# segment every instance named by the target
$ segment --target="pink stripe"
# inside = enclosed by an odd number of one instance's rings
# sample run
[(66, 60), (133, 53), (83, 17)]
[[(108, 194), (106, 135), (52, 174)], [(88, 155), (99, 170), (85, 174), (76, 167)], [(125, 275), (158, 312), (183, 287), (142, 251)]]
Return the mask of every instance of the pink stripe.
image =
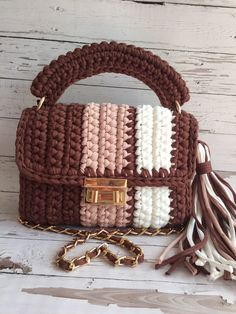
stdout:
[(106, 169), (110, 169), (113, 175), (116, 167), (115, 159), (116, 157), (117, 127), (117, 113), (118, 109), (117, 105), (106, 104), (102, 104), (100, 108), (100, 125), (99, 144), (98, 165), (98, 169), (99, 173), (103, 174)]
[[(124, 206), (117, 206), (116, 217), (115, 226), (118, 227), (123, 227), (127, 226), (130, 222), (131, 210), (130, 212), (131, 206), (132, 205), (128, 205), (127, 202), (129, 202), (132, 198), (131, 196), (127, 195), (127, 200), (126, 205)], [(128, 189), (129, 192), (132, 189)]]
[[(122, 169), (126, 167), (128, 163), (126, 159), (129, 153), (128, 149), (131, 145), (127, 143), (130, 136), (131, 127), (129, 124), (129, 106), (125, 105), (117, 106), (118, 105), (107, 104), (97, 105), (99, 104), (90, 103), (85, 107), (83, 115), (82, 134), (82, 143), (83, 149), (80, 168), (83, 173), (86, 173), (86, 169), (89, 168), (93, 169), (92, 173), (102, 175), (100, 176), (107, 174), (106, 170), (109, 170), (111, 174), (122, 173)], [(84, 199), (82, 194), (81, 200), (80, 219), (81, 225), (89, 227), (93, 226), (110, 227), (123, 227), (129, 225), (131, 213), (131, 205), (120, 206), (92, 205), (84, 203)], [(127, 196), (127, 203), (131, 200), (132, 196)]]
[(104, 175), (106, 169), (110, 171), (110, 174), (115, 174), (115, 169), (117, 173), (121, 173), (123, 168), (127, 166), (128, 162), (126, 158), (128, 155), (128, 149), (130, 145), (126, 142), (129, 138), (128, 134), (131, 128), (129, 125), (129, 106), (125, 105), (120, 106), (111, 104), (100, 104), (91, 103), (86, 105), (83, 113), (82, 136), (82, 146), (83, 148), (80, 169), (86, 175), (86, 168), (91, 168), (94, 174)]
[(98, 217), (97, 222), (98, 226), (103, 227), (111, 227), (115, 225), (116, 211), (116, 206), (111, 206), (113, 205), (107, 206), (103, 205), (99, 205)]
[(103, 174), (105, 169), (105, 165), (104, 167), (105, 161), (105, 140), (106, 142), (105, 129), (106, 121), (107, 109), (104, 105), (100, 107), (99, 127), (99, 141), (98, 152), (99, 150), (98, 159), (98, 169), (101, 174)]
[(126, 142), (128, 138), (127, 134), (130, 128), (127, 125), (129, 121), (128, 117), (129, 111), (128, 113), (129, 106), (125, 105), (123, 105), (118, 107), (117, 120), (117, 126), (118, 124), (117, 133), (117, 145), (116, 164), (116, 168), (118, 173), (121, 173), (122, 169), (127, 166), (128, 162), (125, 158), (126, 158), (128, 154), (126, 150), (127, 146), (128, 146)]
[(83, 116), (82, 133), (82, 144), (83, 148), (80, 168), (83, 173), (87, 167), (91, 167), (95, 172), (98, 166), (98, 154), (99, 132), (99, 113), (100, 109), (98, 104), (91, 103), (86, 106), (85, 107)]
[(105, 167), (110, 170), (111, 170), (114, 175), (114, 173), (116, 166), (115, 160), (117, 151), (116, 152), (117, 146), (117, 117), (118, 107), (117, 105), (107, 104), (107, 114), (106, 133), (106, 141), (105, 150), (107, 154), (106, 159)]
[[(130, 222), (130, 217), (131, 213), (130, 212), (131, 206), (126, 204), (125, 206), (101, 205), (95, 205), (85, 204), (83, 196), (82, 194), (81, 202), (80, 217), (80, 221), (82, 226), (90, 227), (94, 226), (107, 227), (123, 227), (127, 226)], [(127, 196), (127, 202), (131, 200), (131, 196)]]
[(82, 226), (88, 227), (97, 226), (97, 218), (98, 206), (86, 204), (83, 202), (81, 203), (80, 212), (80, 222)]

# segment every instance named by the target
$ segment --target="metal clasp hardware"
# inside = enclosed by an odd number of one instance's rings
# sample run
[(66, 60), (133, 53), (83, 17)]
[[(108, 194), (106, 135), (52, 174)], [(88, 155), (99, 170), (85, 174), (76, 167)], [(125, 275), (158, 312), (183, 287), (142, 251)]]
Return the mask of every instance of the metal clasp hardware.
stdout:
[(40, 110), (40, 109), (42, 106), (44, 102), (46, 97), (44, 95), (39, 101), (36, 108), (36, 111)]
[(179, 114), (181, 114), (181, 110), (182, 111), (180, 103), (176, 100), (175, 102), (176, 110)]
[(99, 205), (100, 204), (123, 205), (125, 205), (126, 201), (127, 185), (127, 180), (125, 179), (102, 178), (84, 178), (85, 198), (85, 203), (95, 204)]

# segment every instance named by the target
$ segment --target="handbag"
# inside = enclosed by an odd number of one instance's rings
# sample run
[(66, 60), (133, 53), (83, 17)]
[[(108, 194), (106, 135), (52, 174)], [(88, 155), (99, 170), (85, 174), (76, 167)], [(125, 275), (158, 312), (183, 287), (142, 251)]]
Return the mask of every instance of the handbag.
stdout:
[[(144, 254), (141, 248), (124, 236), (139, 235), (166, 235), (177, 232), (176, 237), (157, 259), (156, 268), (169, 264), (168, 274), (183, 264), (194, 275), (200, 272), (210, 275), (211, 279), (223, 278), (236, 279), (236, 252), (235, 237), (236, 215), (236, 196), (232, 188), (219, 175), (212, 171), (208, 146), (203, 142), (198, 140), (198, 125), (194, 116), (182, 110), (181, 106), (189, 100), (189, 91), (180, 75), (165, 61), (150, 52), (132, 45), (113, 42), (103, 42), (84, 46), (59, 57), (44, 68), (32, 82), (31, 91), (39, 99), (37, 105), (23, 110), (17, 129), (16, 140), (16, 161), (20, 174), (19, 220), (23, 225), (36, 229), (69, 235), (75, 238), (59, 251), (56, 261), (57, 265), (63, 269), (69, 271), (88, 263), (94, 258), (103, 257), (115, 265), (133, 266), (144, 261)], [(124, 104), (119, 105), (108, 103), (68, 104), (56, 103), (66, 88), (75, 82), (104, 72), (111, 72), (129, 75), (143, 82), (157, 94), (162, 106), (156, 104), (131, 106)], [(104, 242), (83, 255), (69, 260), (66, 256), (69, 250), (89, 240), (99, 239)], [(110, 250), (107, 243), (115, 244), (126, 249), (130, 255), (118, 256)], [(170, 250), (178, 245), (177, 252), (169, 258)]]

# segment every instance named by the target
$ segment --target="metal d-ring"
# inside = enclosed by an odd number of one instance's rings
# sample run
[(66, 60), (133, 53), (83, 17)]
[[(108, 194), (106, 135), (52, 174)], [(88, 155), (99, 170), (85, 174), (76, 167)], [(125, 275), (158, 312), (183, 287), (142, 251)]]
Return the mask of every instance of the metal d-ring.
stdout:
[(44, 102), (46, 97), (44, 95), (39, 101), (37, 105), (36, 111), (37, 109), (37, 111), (40, 110), (40, 109), (42, 106)]
[(176, 111), (180, 114), (181, 114), (181, 110), (182, 112), (180, 104), (177, 100), (175, 101)]

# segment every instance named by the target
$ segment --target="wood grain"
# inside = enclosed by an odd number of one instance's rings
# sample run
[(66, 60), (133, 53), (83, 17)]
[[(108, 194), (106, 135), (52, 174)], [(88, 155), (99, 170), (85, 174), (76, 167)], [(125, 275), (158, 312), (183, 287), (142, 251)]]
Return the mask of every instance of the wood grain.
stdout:
[(181, 5), (200, 6), (207, 6), (220, 7), (235, 8), (236, 6), (235, 0), (163, 0), (165, 1), (157, 0), (122, 0), (125, 1), (136, 2), (138, 3), (139, 2), (143, 4), (150, 5), (160, 5), (177, 4)]
[[(200, 133), (200, 138), (204, 141), (210, 146), (212, 155), (212, 164), (215, 170), (223, 171), (236, 172), (236, 167), (235, 160), (236, 148), (233, 144), (235, 139), (235, 135), (213, 134), (204, 133)], [(15, 174), (14, 175), (10, 181), (9, 175), (9, 182), (12, 181), (11, 187), (16, 178), (15, 175), (16, 173), (14, 169), (15, 167), (15, 160), (11, 157), (14, 156), (14, 148), (16, 121), (14, 120), (8, 120), (7, 122), (4, 120), (0, 120), (0, 131), (4, 130), (4, 125), (11, 125), (11, 129), (8, 133), (2, 132), (0, 139), (0, 145), (6, 145), (1, 149), (0, 162), (0, 173), (8, 172), (7, 167), (12, 167), (11, 174)], [(0, 190), (2, 185), (6, 187), (6, 182), (0, 182)]]
[[(224, 8), (196, 6), (181, 5), (171, 4), (163, 6), (157, 5), (156, 6), (133, 2), (117, 0), (86, 0), (86, 6), (83, 1), (68, 1), (58, 0), (55, 4), (55, 0), (48, 0), (46, 4), (42, 6), (40, 1), (35, 1), (32, 7), (32, 0), (24, 0), (24, 5), (18, 1), (0, 1), (0, 12), (4, 12), (1, 21), (2, 25), (0, 35), (5, 36), (26, 37), (42, 39), (50, 39), (64, 41), (73, 41), (86, 42), (106, 40), (115, 40), (135, 43), (149, 48), (156, 47), (167, 49), (189, 50), (214, 52), (235, 53), (236, 42), (235, 37), (235, 8)], [(17, 12), (17, 20), (15, 16), (12, 12)]]
[[(190, 101), (184, 105), (183, 109), (193, 114), (199, 121), (201, 131), (205, 133), (228, 134), (236, 134), (235, 105), (235, 96), (203, 94), (196, 94), (192, 93)], [(143, 104), (160, 104), (158, 99), (152, 90), (140, 89), (120, 88), (103, 86), (85, 85), (80, 84), (69, 87), (59, 101), (66, 103), (80, 103), (84, 104), (90, 102), (95, 101), (99, 103), (108, 102), (119, 104), (128, 104), (132, 105)], [(31, 95), (30, 90), (31, 81), (0, 79), (0, 91), (2, 103), (0, 107), (0, 113), (1, 121), (7, 118), (6, 122), (2, 122), (6, 124), (9, 119), (19, 119), (22, 109), (36, 105), (36, 98)], [(106, 76), (107, 83), (112, 80), (111, 75)], [(11, 128), (13, 122), (9, 122), (9, 128)], [(224, 109), (227, 105), (227, 110)]]
[[(192, 93), (216, 94), (231, 95), (236, 95), (236, 84), (235, 80), (236, 64), (236, 54), (214, 53), (189, 51), (163, 50), (158, 47), (158, 45), (153, 45), (150, 50), (155, 54), (159, 56), (171, 64), (176, 70), (180, 72), (183, 77), (186, 81)], [(31, 80), (36, 76), (38, 72), (42, 70), (43, 65), (49, 64), (51, 60), (57, 58), (60, 54), (64, 54), (68, 51), (74, 50), (77, 47), (81, 47), (82, 43), (70, 42), (46, 41), (20, 38), (1, 38), (0, 71), (1, 77), (6, 78), (25, 80)], [(122, 87), (135, 89), (139, 88), (144, 89), (149, 89), (141, 82), (128, 76), (115, 74), (111, 75), (100, 75), (81, 81), (83, 84), (105, 86)], [(145, 43), (134, 43), (145, 48)]]
[[(114, 267), (114, 265), (108, 263), (106, 259), (100, 257), (93, 259), (91, 263), (72, 272), (66, 272), (58, 268), (55, 263), (56, 255), (62, 247), (64, 245), (71, 241), (71, 237), (67, 237), (63, 240), (57, 241), (57, 235), (52, 234), (50, 239), (41, 239), (37, 237), (20, 238), (0, 237), (0, 247), (2, 254), (1, 258), (10, 257), (12, 262), (22, 264), (26, 267), (30, 267), (32, 275), (43, 276), (81, 278), (89, 278), (91, 277), (110, 280), (115, 279), (126, 281), (132, 281), (133, 283), (141, 281), (146, 282), (156, 282), (156, 284), (163, 282), (169, 283), (169, 285), (174, 282), (179, 284), (198, 285), (204, 285), (206, 289), (208, 285), (212, 286), (211, 281), (205, 276), (201, 274), (193, 277), (184, 266), (180, 267), (170, 276), (165, 275), (165, 271), (169, 268), (165, 267), (155, 271), (155, 262), (163, 250), (163, 244), (165, 246), (173, 240), (173, 237), (164, 237), (158, 236), (154, 237), (156, 244), (154, 245), (148, 240), (152, 238), (147, 236), (138, 237), (129, 237), (132, 241), (141, 246), (144, 252), (144, 262), (135, 268), (125, 267)], [(88, 251), (102, 242), (91, 240), (85, 244), (73, 250), (68, 254), (68, 258), (73, 258), (84, 254), (87, 249)], [(109, 244), (109, 248), (116, 254), (120, 256), (126, 255), (126, 251), (117, 246)], [(231, 281), (223, 281), (225, 289), (233, 288), (235, 283)], [(222, 284), (222, 279), (214, 283), (217, 288)], [(15, 273), (14, 269), (3, 269), (7, 273)], [(18, 226), (26, 229), (26, 235), (28, 229), (22, 226)], [(177, 252), (173, 249), (172, 253)], [(17, 240), (17, 246), (15, 245)], [(159, 291), (163, 291), (161, 288)]]
[[(78, 313), (78, 309), (82, 310), (87, 313), (107, 313), (122, 314), (133, 313), (142, 314), (175, 313), (179, 313), (178, 309), (180, 308), (191, 313), (193, 309), (197, 307), (199, 314), (215, 313), (217, 311), (222, 314), (229, 313), (231, 309), (235, 312), (235, 306), (227, 304), (223, 298), (216, 297), (220, 292), (222, 295), (222, 286), (217, 286), (218, 291), (214, 289), (215, 285), (212, 284), (207, 287), (200, 285), (191, 285), (160, 282), (149, 282), (135, 281), (136, 292), (134, 292), (134, 283), (129, 281), (99, 279), (91, 277), (75, 279), (75, 278), (66, 276), (62, 278), (55, 277), (28, 275), (15, 275), (3, 273), (0, 283), (0, 288), (2, 292), (1, 297), (5, 302), (0, 302), (0, 309), (2, 313), (17, 314), (25, 313), (28, 314), (40, 304), (40, 312), (44, 314), (63, 314), (69, 310), (73, 314)], [(155, 300), (145, 299), (146, 303), (155, 302), (161, 302), (154, 308), (130, 308), (127, 300), (126, 307), (119, 307), (112, 304), (108, 306), (99, 306), (77, 299), (54, 297), (45, 294), (41, 295), (26, 292), (35, 289), (39, 289), (51, 288), (51, 291), (56, 291), (61, 288), (73, 291), (77, 290), (81, 291), (81, 296), (86, 294), (91, 301), (90, 292), (99, 293), (99, 291), (104, 291), (104, 285), (112, 300), (107, 300), (109, 304), (115, 301), (112, 297), (117, 296), (116, 301), (123, 303), (118, 296), (120, 289), (126, 289), (131, 292), (130, 296), (133, 294), (139, 295), (140, 290), (146, 291), (146, 294), (153, 294), (156, 296)], [(106, 292), (100, 297), (103, 302), (106, 298)], [(11, 306), (13, 294), (15, 296), (14, 303), (14, 307)], [(129, 302), (132, 304), (136, 301), (130, 297)], [(177, 286), (180, 292), (181, 290), (181, 295), (175, 292)], [(160, 307), (164, 307), (163, 311), (159, 310)], [(163, 296), (160, 290), (165, 291)], [(4, 282), (9, 283), (4, 286)]]
[[(19, 193), (10, 191), (1, 191), (0, 194), (0, 237), (20, 238), (35, 239), (41, 239), (46, 240), (54, 238), (54, 241), (67, 241), (67, 237), (63, 235), (54, 235), (50, 233), (45, 233), (35, 230), (31, 229), (27, 229), (19, 224), (17, 220), (18, 216), (18, 203)], [(151, 245), (166, 246), (169, 242), (166, 237), (158, 237), (158, 243), (155, 237), (148, 237), (148, 244)], [(230, 173), (224, 172), (225, 173), (218, 173), (229, 182), (234, 189), (236, 189), (236, 174), (230, 176)], [(142, 245), (146, 243), (146, 237), (137, 237), (138, 244)]]
[[(85, 290), (79, 289), (55, 288), (39, 287), (41, 288), (22, 289), (22, 292), (30, 294), (45, 296), (45, 295), (60, 298), (64, 298), (86, 300), (90, 303), (102, 306), (108, 306), (111, 304), (115, 304), (120, 307), (141, 308), (145, 309), (152, 308), (158, 308), (165, 313), (172, 313), (177, 307), (181, 307), (181, 314), (187, 314), (190, 312), (194, 314), (203, 313), (207, 314), (214, 309), (214, 313), (221, 313), (222, 299), (216, 296), (198, 296), (190, 295), (186, 297), (179, 294), (169, 294), (158, 292), (158, 290), (144, 289), (125, 289), (109, 288)], [(235, 313), (236, 305), (226, 308), (225, 313)]]

